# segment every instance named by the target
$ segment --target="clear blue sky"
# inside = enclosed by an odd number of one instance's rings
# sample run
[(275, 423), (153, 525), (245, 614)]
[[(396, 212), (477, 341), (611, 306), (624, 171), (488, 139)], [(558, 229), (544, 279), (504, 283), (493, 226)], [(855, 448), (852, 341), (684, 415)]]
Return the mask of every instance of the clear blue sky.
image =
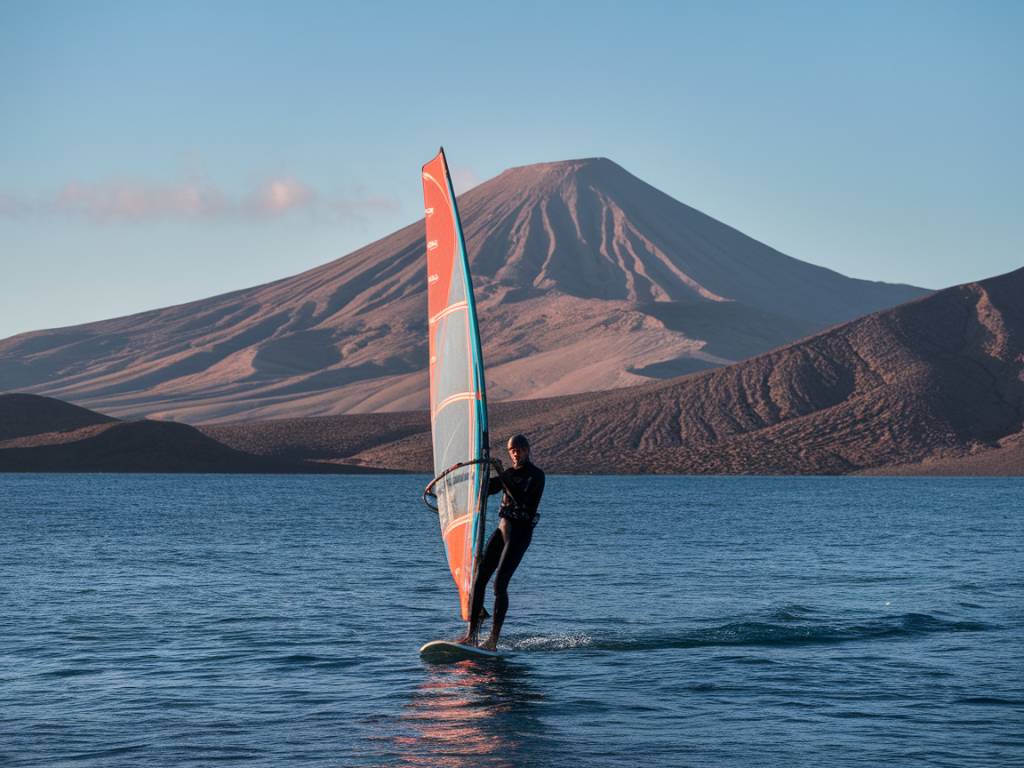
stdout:
[(513, 165), (589, 156), (608, 156), (648, 183), (794, 257), (859, 277), (939, 287), (998, 274), (1024, 265), (1024, 140), (1024, 2), (693, 3), (591, 2), (574, 3), (100, 2), (4, 0), (0, 7), (0, 336), (127, 314), (265, 282), (329, 261), (417, 219), (422, 212), (419, 167), (443, 143), (461, 186), (484, 180)]

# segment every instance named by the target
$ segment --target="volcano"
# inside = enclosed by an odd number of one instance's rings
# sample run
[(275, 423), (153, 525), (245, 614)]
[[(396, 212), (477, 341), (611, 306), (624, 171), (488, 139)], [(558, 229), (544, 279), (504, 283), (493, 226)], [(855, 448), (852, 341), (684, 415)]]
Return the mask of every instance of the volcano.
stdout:
[[(489, 397), (494, 400), (541, 398), (637, 385), (736, 362), (850, 319), (922, 296), (924, 289), (855, 279), (791, 258), (660, 192), (607, 159), (596, 158), (515, 167), (458, 197), (480, 314)], [(191, 423), (419, 409), (426, 407), (426, 281), (423, 224), (419, 221), (341, 258), (290, 278), (186, 304), (72, 327), (26, 333), (0, 341), (0, 388), (62, 398), (118, 417), (172, 419)]]

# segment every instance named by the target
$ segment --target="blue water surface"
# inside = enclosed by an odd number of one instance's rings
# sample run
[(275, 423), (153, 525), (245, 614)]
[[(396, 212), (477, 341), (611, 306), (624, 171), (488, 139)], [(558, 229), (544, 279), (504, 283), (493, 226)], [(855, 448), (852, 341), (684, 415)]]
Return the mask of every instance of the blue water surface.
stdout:
[(1021, 479), (550, 477), (534, 542), (514, 578), (503, 646), (512, 655), (503, 663), (430, 666), (417, 657), (421, 643), (461, 632), (454, 586), (446, 569), (436, 519), (418, 502), (425, 476), (0, 475), (0, 766), (200, 766), (229, 761), (248, 766), (442, 765), (447, 766), (848, 766), (1003, 766), (1024, 764), (1024, 483)]

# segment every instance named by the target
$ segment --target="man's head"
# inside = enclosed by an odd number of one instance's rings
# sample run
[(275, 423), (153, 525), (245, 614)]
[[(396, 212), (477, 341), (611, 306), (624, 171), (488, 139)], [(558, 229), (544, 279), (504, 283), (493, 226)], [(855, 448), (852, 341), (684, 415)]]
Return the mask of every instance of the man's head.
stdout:
[(517, 434), (509, 439), (507, 449), (514, 468), (518, 468), (527, 462), (529, 458), (530, 448), (529, 442), (525, 436), (521, 434)]

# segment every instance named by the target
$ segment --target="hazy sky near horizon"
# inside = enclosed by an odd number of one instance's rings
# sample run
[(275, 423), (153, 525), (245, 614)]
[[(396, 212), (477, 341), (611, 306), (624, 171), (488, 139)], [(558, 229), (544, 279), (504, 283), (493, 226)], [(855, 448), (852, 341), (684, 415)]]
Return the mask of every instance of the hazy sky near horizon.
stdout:
[(36, 2), (0, 0), (0, 261), (3, 277), (0, 337), (148, 310), (267, 282), (330, 261), (421, 217), (420, 167), (443, 143), (459, 188), (465, 189), (514, 165), (591, 156), (607, 156), (656, 188), (796, 258), (858, 277), (936, 288), (999, 274), (1023, 266), (1024, 96), (1024, 2), (616, 2), (506, 3)]

